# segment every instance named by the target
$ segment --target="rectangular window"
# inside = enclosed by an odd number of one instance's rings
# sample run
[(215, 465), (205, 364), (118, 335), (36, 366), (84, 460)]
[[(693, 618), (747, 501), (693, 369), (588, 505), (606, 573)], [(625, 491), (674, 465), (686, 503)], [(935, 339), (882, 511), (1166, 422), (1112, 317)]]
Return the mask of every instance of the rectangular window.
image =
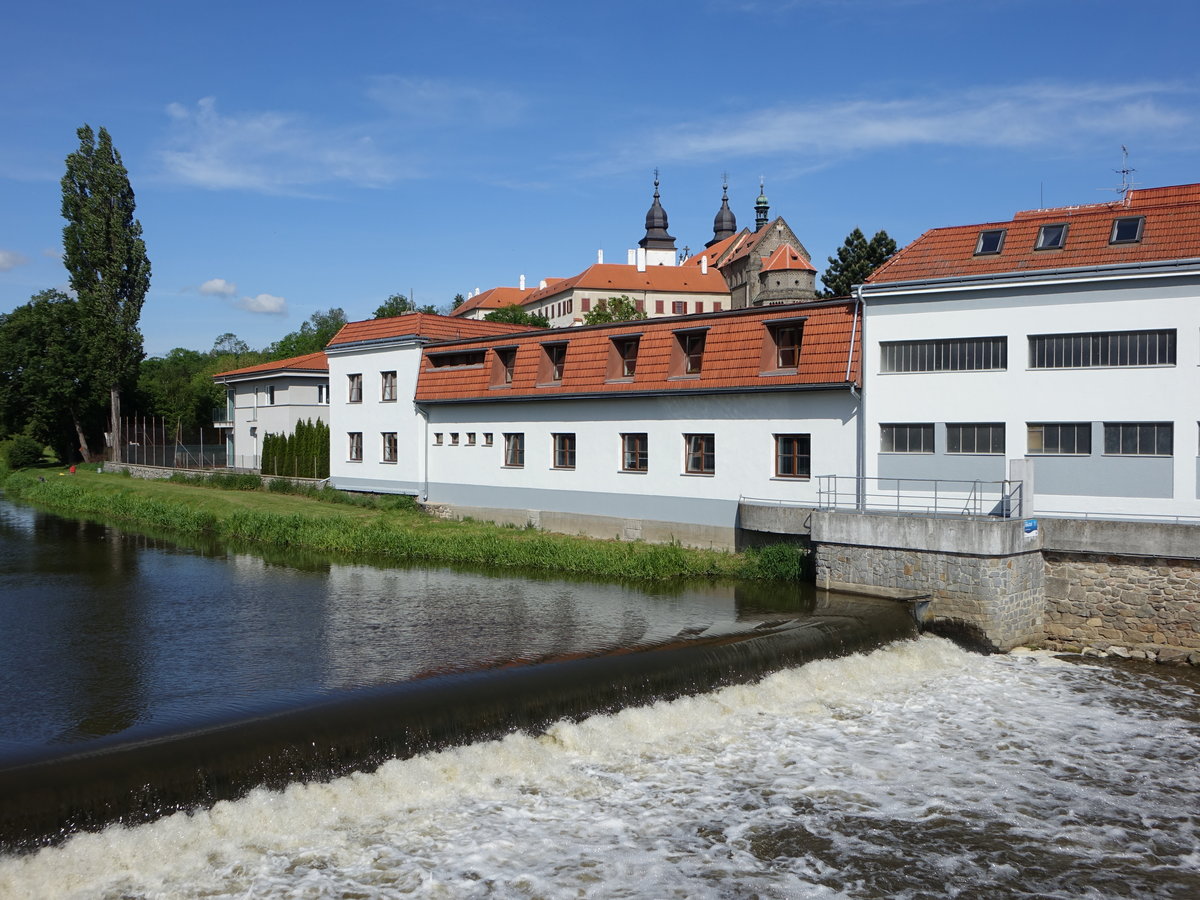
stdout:
[(1173, 423), (1104, 423), (1104, 454), (1109, 455), (1148, 456), (1171, 456), (1173, 452)]
[(1176, 364), (1176, 331), (1172, 329), (1157, 330), (1039, 335), (1029, 335), (1029, 368), (1038, 369), (1105, 367), (1170, 366)]
[(482, 366), (486, 355), (486, 350), (477, 350), (434, 353), (429, 353), (427, 357), (431, 365), (435, 368), (468, 368)]
[(715, 473), (715, 436), (711, 434), (689, 434), (684, 436), (686, 453), (685, 469), (688, 474), (701, 474), (710, 475)]
[(557, 433), (553, 436), (553, 450), (554, 468), (565, 469), (574, 469), (576, 465), (576, 435), (572, 433)]
[(362, 374), (350, 374), (348, 377), (348, 402), (353, 403), (360, 403), (362, 400)]
[(689, 375), (699, 375), (702, 369), (704, 348), (707, 329), (694, 330), (675, 332), (676, 342), (676, 349), (672, 359), (671, 372), (672, 376)]
[(766, 323), (770, 340), (766, 350), (766, 357), (762, 363), (764, 370), (795, 370), (799, 364), (803, 325), (800, 321), (774, 325)]
[(483, 433), (483, 445), (487, 447), (493, 446), (493, 433)]
[(1118, 218), (1114, 220), (1110, 238), (1110, 244), (1127, 243), (1136, 243), (1141, 241), (1144, 222), (1144, 216)]
[(1005, 451), (1005, 425), (1001, 423), (970, 423), (966, 424), (947, 424), (947, 443), (946, 452), (953, 454), (969, 454), (1002, 455)]
[(434, 433), (434, 446), (441, 446), (443, 443), (443, 433), (437, 432), (439, 433)]
[(590, 298), (585, 297), (581, 299), (581, 310), (584, 314), (590, 312), (591, 306), (591, 302)]
[(393, 432), (382, 433), (382, 461), (386, 463), (393, 463), (397, 462), (398, 456), (398, 444), (397, 433)]
[(1068, 224), (1064, 223), (1042, 225), (1039, 230), (1037, 241), (1035, 245), (1036, 250), (1058, 249), (1064, 247), (1068, 229)]
[(348, 434), (348, 459), (351, 461), (362, 461), (363, 455), (362, 433), (358, 432), (352, 432)]
[(776, 434), (775, 439), (775, 477), (805, 479), (810, 478), (810, 434)]
[(626, 433), (622, 436), (622, 470), (629, 472), (646, 472), (648, 468), (648, 435), (644, 433)]
[(459, 433), (453, 431), (450, 435), (450, 446), (459, 446)]
[(266, 388), (267, 401), (268, 405), (275, 405), (275, 395), (276, 389), (273, 385)]
[(476, 443), (476, 433), (472, 432), (468, 432), (466, 435), (466, 442), (467, 446), (474, 446)]
[(1007, 337), (982, 337), (917, 341), (881, 342), (881, 371), (885, 373), (910, 373), (964, 371), (1001, 371), (1007, 369)]
[(539, 383), (552, 383), (561, 382), (565, 368), (565, 359), (568, 343), (562, 342), (560, 343), (550, 343), (542, 345), (544, 353), (543, 362)]
[(687, 311), (686, 301), (672, 301), (672, 314), (677, 315), (684, 315)]
[(504, 465), (508, 467), (523, 467), (525, 460), (525, 437), (523, 433), (504, 433), (505, 448)]
[(318, 384), (318, 398), (317, 400), (318, 404), (329, 404), (329, 388), (328, 384)]
[(881, 452), (890, 453), (934, 453), (934, 427), (932, 423), (921, 423), (919, 424), (881, 424)]
[(397, 398), (397, 375), (396, 371), (386, 371), (381, 373), (381, 401), (395, 401)]
[(1027, 445), (1029, 454), (1052, 455), (1091, 455), (1091, 423), (1028, 423), (1027, 428)]
[(978, 238), (975, 255), (991, 255), (998, 254), (1002, 251), (1006, 233), (1006, 229), (995, 229), (981, 231)]
[(609, 380), (620, 378), (633, 378), (636, 372), (637, 358), (640, 345), (640, 336), (613, 337), (611, 345), (612, 349), (610, 355), (607, 375)]
[(511, 385), (514, 377), (517, 347), (503, 347), (494, 349), (494, 359), (490, 375), (490, 386), (497, 387)]

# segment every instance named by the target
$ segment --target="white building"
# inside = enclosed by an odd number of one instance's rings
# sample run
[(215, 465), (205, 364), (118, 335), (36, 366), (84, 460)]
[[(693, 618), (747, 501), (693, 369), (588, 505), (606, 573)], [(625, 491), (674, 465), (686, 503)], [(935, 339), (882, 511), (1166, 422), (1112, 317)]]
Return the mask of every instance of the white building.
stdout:
[(1200, 412), (1200, 185), (1129, 191), (1121, 201), (1023, 212), (1006, 222), (932, 229), (896, 255), (862, 286), (865, 406), (862, 459), (870, 490), (880, 485), (873, 478), (998, 480), (1034, 476), (1034, 513), (1159, 517), (1200, 516), (1200, 454), (1197, 450)]
[(214, 417), (214, 426), (224, 430), (228, 467), (255, 471), (260, 468), (262, 438), (267, 434), (291, 435), (299, 421), (328, 421), (329, 398), (328, 365), (325, 353), (319, 352), (243, 368), (213, 375), (214, 381), (227, 387), (226, 405)]

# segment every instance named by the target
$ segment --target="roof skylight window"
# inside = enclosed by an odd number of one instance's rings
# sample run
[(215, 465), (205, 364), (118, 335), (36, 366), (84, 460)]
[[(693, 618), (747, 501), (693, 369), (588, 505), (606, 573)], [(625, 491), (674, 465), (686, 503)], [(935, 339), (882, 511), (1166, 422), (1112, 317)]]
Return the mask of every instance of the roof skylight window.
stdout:
[(1064, 247), (1068, 228), (1066, 223), (1045, 225), (1040, 227), (1037, 242), (1035, 246), (1035, 250), (1059, 249)]
[(1141, 241), (1144, 222), (1144, 217), (1140, 216), (1118, 218), (1114, 220), (1109, 244), (1126, 243), (1135, 243)]
[(980, 231), (975, 252), (975, 255), (988, 255), (999, 254), (1003, 248), (1006, 231), (1005, 229), (996, 229)]

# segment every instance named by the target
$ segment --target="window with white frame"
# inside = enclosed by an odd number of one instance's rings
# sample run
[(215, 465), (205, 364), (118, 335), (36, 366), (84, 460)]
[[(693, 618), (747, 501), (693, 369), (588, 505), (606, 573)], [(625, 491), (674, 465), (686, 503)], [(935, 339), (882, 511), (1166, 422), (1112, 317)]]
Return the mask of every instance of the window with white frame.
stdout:
[(381, 400), (387, 402), (397, 400), (397, 371), (385, 371), (381, 373)]
[(897, 423), (895, 424), (881, 424), (881, 453), (909, 453), (930, 454), (934, 452), (934, 427), (932, 423)]
[(353, 403), (358, 403), (362, 402), (362, 377), (361, 373), (356, 373), (347, 375), (348, 381), (348, 402)]
[(317, 384), (318, 397), (317, 400), (318, 404), (325, 405), (329, 403), (329, 388), (328, 384)]
[(711, 475), (715, 473), (715, 434), (685, 434), (685, 471), (689, 474), (698, 474)]
[(1091, 455), (1091, 422), (1084, 423), (1028, 423), (1027, 428), (1027, 441), (1028, 453), (1036, 455)]
[(398, 437), (396, 432), (386, 432), (382, 434), (382, 461), (386, 463), (393, 463), (397, 462), (398, 456)]
[(1005, 451), (1005, 423), (948, 423), (946, 427), (946, 452), (952, 454), (1002, 455)]
[(1104, 423), (1104, 455), (1169, 457), (1173, 455), (1173, 422), (1142, 422), (1140, 423)]
[(363, 458), (363, 436), (361, 432), (350, 432), (348, 435), (348, 460), (361, 462)]
[(1151, 330), (1029, 335), (1029, 366), (1034, 369), (1105, 367), (1138, 367), (1171, 366), (1176, 365), (1176, 329), (1159, 329)]

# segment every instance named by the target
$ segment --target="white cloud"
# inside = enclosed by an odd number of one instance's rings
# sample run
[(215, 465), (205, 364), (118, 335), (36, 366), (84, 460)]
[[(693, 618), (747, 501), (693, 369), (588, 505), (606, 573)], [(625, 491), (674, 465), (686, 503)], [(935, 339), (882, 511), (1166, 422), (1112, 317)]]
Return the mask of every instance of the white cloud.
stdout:
[(29, 262), (29, 259), (19, 252), (0, 249), (0, 271), (7, 271)]
[(221, 296), (231, 296), (235, 294), (237, 290), (235, 283), (229, 282), (221, 278), (213, 278), (201, 284), (198, 290), (201, 294)]
[(715, 115), (701, 123), (682, 122), (650, 134), (647, 154), (654, 159), (702, 159), (789, 153), (821, 160), (851, 153), (920, 145), (996, 148), (1064, 146), (1101, 139), (1117, 140), (1150, 130), (1161, 134), (1196, 128), (1196, 116), (1172, 101), (1184, 91), (1172, 85), (1150, 83), (1114, 85), (1033, 83), (1002, 88), (974, 89), (957, 93), (886, 100), (868, 99), (776, 106), (731, 116)]
[(253, 297), (243, 297), (235, 304), (240, 308), (254, 313), (281, 316), (287, 313), (286, 299), (265, 293), (261, 293)]
[(525, 99), (513, 92), (496, 88), (488, 88), (442, 79), (415, 78), (392, 75), (372, 78), (366, 94), (390, 113), (417, 122), (424, 128), (459, 123), (472, 125), (497, 126), (516, 124), (526, 107)]
[(219, 114), (214, 97), (201, 99), (193, 108), (174, 102), (166, 108), (171, 121), (166, 147), (161, 152), (161, 161), (169, 179), (208, 189), (241, 189), (276, 194), (299, 194), (317, 185), (340, 182), (369, 187), (383, 186), (408, 173), (404, 164), (378, 148), (371, 136), (350, 129), (313, 126), (298, 116), (272, 111), (230, 115)]

